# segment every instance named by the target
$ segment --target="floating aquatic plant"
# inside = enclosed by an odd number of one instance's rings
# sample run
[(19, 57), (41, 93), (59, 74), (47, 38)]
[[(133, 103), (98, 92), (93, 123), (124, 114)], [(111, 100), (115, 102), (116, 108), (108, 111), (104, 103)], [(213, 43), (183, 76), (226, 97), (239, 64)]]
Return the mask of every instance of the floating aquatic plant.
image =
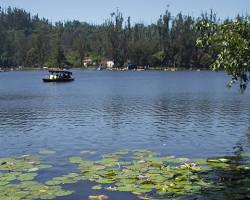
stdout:
[(79, 174), (73, 173), (69, 173), (69, 174), (61, 176), (62, 177), (56, 177), (46, 182), (47, 185), (53, 185), (53, 186), (57, 185), (70, 184), (80, 182), (78, 181), (82, 180), (82, 178)]
[(32, 172), (37, 171), (40, 169), (44, 169), (52, 167), (50, 166), (41, 164), (41, 160), (37, 157), (27, 155), (24, 156), (12, 158), (0, 158), (0, 171), (4, 171), (21, 172)]
[(42, 165), (41, 160), (37, 157), (26, 155), (25, 156), (10, 158), (0, 158), (0, 199), (9, 200), (21, 200), (26, 199), (30, 200), (35, 199), (53, 199), (60, 196), (64, 196), (72, 194), (72, 191), (67, 191), (62, 189), (61, 186), (51, 186), (35, 181), (34, 180), (38, 174), (33, 172), (42, 169), (52, 167), (47, 165)]
[(68, 191), (64, 190), (59, 186), (50, 186), (50, 187), (38, 182), (34, 181), (24, 181), (17, 184), (10, 184), (3, 186), (1, 186), (0, 191), (0, 199), (13, 199), (17, 200), (26, 199), (52, 199), (61, 196), (65, 196), (73, 193), (71, 192), (73, 191)]
[[(101, 184), (92, 189), (105, 189), (111, 191), (117, 191), (130, 192), (142, 199), (151, 199), (153, 195), (161, 198), (172, 197), (170, 198), (177, 197), (200, 194), (202, 190), (213, 189), (217, 189), (221, 188), (220, 186), (215, 184), (209, 179), (207, 174), (211, 172), (214, 168), (218, 168), (226, 170), (231, 168), (231, 158), (215, 158), (192, 160), (185, 158), (177, 158), (173, 156), (160, 156), (159, 153), (145, 150), (135, 150), (131, 151), (125, 150), (119, 150), (121, 151), (104, 154), (100, 160), (87, 160), (80, 157), (74, 157), (70, 158), (70, 162), (77, 164), (82, 176), (86, 179)], [(247, 170), (249, 166), (243, 166), (237, 166), (237, 170)]]
[(244, 158), (250, 158), (250, 153), (242, 153), (240, 156)]
[[(146, 150), (121, 150), (103, 155), (99, 159), (95, 160), (84, 159), (85, 155), (92, 155), (96, 153), (91, 151), (81, 151), (82, 157), (70, 157), (69, 161), (78, 166), (79, 173), (70, 173), (57, 177), (51, 179), (44, 183), (36, 181), (39, 170), (48, 168), (53, 166), (44, 165), (39, 157), (27, 155), (13, 158), (0, 158), (0, 199), (11, 200), (53, 199), (57, 197), (69, 195), (74, 192), (65, 190), (61, 186), (67, 184), (74, 184), (83, 180), (93, 181), (97, 184), (91, 188), (94, 190), (104, 190), (113, 191), (130, 192), (135, 195), (140, 199), (148, 200), (181, 198), (187, 196), (201, 195), (201, 191), (215, 191), (222, 190), (231, 195), (230, 191), (225, 189), (230, 181), (223, 183), (222, 179), (228, 179), (229, 175), (235, 173), (240, 175), (239, 180), (233, 184), (241, 193), (249, 193), (250, 177), (249, 179), (250, 166), (244, 164), (240, 164), (238, 158), (230, 157), (224, 157), (204, 159), (197, 159), (177, 158), (173, 156), (161, 156), (159, 153)], [(90, 195), (89, 200), (101, 200), (109, 198), (105, 195)], [(240, 158), (246, 160), (249, 154), (242, 154)], [(210, 179), (211, 175), (216, 180)], [(98, 154), (93, 157), (97, 158)]]
[[(205, 182), (199, 175), (200, 168), (195, 164), (190, 162), (190, 160), (185, 158), (177, 158), (170, 156), (159, 156), (159, 153), (143, 150), (136, 150), (132, 151), (121, 151), (103, 155), (101, 160), (90, 161), (79, 157), (74, 157), (70, 158), (70, 162), (77, 164), (82, 176), (86, 179), (104, 185), (103, 188), (113, 191), (119, 191), (137, 193), (144, 197), (147, 193), (154, 193), (160, 195), (171, 195), (177, 196), (198, 193), (204, 188), (209, 187), (209, 183)], [(128, 158), (130, 154), (130, 160)]]
[(102, 185), (95, 185), (97, 186), (93, 186), (92, 189), (95, 190), (101, 190), (102, 189)]

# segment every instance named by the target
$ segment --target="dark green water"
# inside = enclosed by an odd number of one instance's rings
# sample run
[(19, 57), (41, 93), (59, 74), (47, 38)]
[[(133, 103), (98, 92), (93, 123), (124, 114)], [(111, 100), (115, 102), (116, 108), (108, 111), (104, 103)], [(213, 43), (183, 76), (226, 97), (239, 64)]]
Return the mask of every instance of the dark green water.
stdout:
[[(64, 174), (75, 169), (68, 161), (68, 157), (78, 155), (81, 150), (93, 150), (98, 152), (93, 157), (121, 149), (145, 149), (159, 152), (165, 155), (174, 155), (179, 157), (198, 158), (204, 158), (216, 156), (236, 156), (241, 152), (250, 152), (249, 124), (250, 120), (250, 95), (249, 88), (243, 96), (239, 91), (238, 87), (228, 90), (225, 85), (229, 79), (224, 73), (199, 72), (102, 72), (74, 71), (76, 81), (65, 84), (42, 83), (41, 79), (47, 72), (40, 71), (36, 72), (20, 72), (0, 73), (0, 157), (13, 156), (28, 154), (35, 154), (44, 149), (56, 150), (57, 154), (46, 157), (46, 163), (54, 165), (53, 169), (48, 170), (38, 176), (39, 181), (45, 181), (51, 177)], [(71, 196), (58, 199), (86, 199), (91, 193), (92, 182), (81, 182), (75, 185), (67, 186), (77, 191)], [(110, 199), (137, 199), (132, 194), (124, 193), (109, 192)], [(228, 199), (222, 194), (213, 193), (200, 198), (219, 199)]]

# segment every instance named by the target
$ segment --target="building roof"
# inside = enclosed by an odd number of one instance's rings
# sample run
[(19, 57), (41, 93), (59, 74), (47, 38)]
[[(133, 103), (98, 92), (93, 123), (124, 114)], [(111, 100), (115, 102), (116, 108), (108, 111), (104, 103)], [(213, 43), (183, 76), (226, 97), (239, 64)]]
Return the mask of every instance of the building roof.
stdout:
[(49, 72), (52, 73), (59, 73), (72, 74), (72, 72), (66, 70), (54, 69), (50, 69)]

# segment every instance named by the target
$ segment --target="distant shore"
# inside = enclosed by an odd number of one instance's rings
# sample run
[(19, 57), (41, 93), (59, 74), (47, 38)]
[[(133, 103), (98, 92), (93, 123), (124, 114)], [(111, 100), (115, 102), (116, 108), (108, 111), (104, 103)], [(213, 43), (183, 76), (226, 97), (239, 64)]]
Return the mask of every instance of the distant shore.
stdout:
[[(135, 69), (121, 68), (100, 68), (96, 66), (89, 66), (91, 67), (87, 67), (81, 68), (83, 67), (78, 67), (66, 68), (69, 69), (73, 70), (75, 69), (79, 70), (102, 71), (166, 71), (170, 72), (181, 71), (211, 71), (211, 69), (207, 68), (177, 68), (165, 67), (139, 68)], [(12, 67), (8, 68), (0, 68), (0, 72), (5, 72), (24, 71), (38, 71), (43, 70), (45, 71), (51, 69), (45, 67), (45, 68), (19, 67)]]

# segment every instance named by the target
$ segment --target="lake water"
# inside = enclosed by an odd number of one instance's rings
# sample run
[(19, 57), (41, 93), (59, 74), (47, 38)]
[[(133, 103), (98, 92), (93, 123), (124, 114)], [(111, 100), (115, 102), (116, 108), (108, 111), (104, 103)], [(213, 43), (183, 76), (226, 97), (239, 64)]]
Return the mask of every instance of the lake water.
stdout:
[[(101, 153), (106, 153), (121, 149), (146, 149), (160, 152), (167, 155), (173, 155), (181, 157), (198, 158), (206, 158), (212, 156), (234, 155), (238, 150), (249, 152), (250, 148), (249, 124), (250, 120), (250, 94), (249, 89), (242, 95), (236, 85), (231, 90), (225, 87), (230, 78), (223, 73), (207, 72), (122, 72), (88, 71), (73, 70), (76, 81), (69, 83), (42, 83), (42, 77), (46, 75), (46, 71), (16, 72), (0, 73), (0, 157), (28, 154), (35, 154), (44, 149), (53, 149), (58, 153), (48, 161), (56, 166), (55, 171), (50, 173), (61, 174), (66, 173), (69, 165), (67, 161), (68, 157), (76, 155), (82, 150), (94, 150)], [(77, 186), (77, 193), (72, 197), (66, 197), (61, 199), (86, 199), (81, 196), (80, 186)], [(44, 181), (49, 175), (45, 174), (39, 178)], [(132, 199), (135, 197), (125, 194), (126, 199)], [(82, 183), (86, 190), (86, 183)]]

